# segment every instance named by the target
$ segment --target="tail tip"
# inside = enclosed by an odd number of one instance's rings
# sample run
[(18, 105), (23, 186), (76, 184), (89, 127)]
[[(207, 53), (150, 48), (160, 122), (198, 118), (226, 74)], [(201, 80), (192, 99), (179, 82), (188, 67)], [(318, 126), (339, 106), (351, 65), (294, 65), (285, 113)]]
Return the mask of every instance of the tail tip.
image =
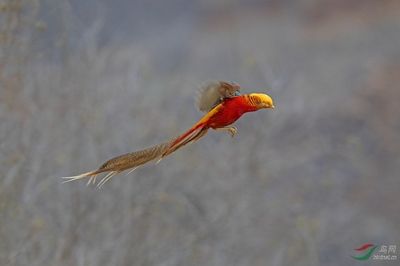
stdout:
[(87, 172), (79, 175), (73, 176), (64, 177), (60, 177), (60, 179), (63, 179), (63, 184), (66, 183), (78, 180), (91, 176), (95, 174), (95, 171), (89, 171), (91, 172)]

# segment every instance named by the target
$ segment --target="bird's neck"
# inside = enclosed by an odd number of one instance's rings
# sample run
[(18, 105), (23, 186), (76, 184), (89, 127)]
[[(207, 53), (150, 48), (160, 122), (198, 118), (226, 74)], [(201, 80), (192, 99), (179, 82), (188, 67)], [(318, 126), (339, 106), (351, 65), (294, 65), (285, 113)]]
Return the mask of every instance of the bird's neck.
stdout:
[(249, 95), (242, 95), (231, 99), (234, 101), (235, 108), (239, 109), (240, 110), (244, 113), (251, 112), (258, 110), (258, 109), (249, 99)]

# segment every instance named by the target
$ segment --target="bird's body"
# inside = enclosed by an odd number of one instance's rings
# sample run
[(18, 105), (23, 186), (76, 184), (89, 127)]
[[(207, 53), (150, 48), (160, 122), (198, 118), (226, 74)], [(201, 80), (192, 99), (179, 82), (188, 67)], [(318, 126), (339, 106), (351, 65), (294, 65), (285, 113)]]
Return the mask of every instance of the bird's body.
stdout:
[(207, 121), (209, 127), (215, 129), (224, 127), (228, 126), (232, 124), (237, 120), (245, 113), (255, 111), (258, 109), (253, 105), (251, 105), (249, 99), (250, 95), (244, 95), (225, 99), (223, 102), (213, 109), (206, 115), (201, 119)]
[(84, 178), (89, 177), (88, 184), (96, 182), (96, 176), (101, 173), (109, 172), (98, 184), (99, 187), (108, 181), (114, 175), (129, 169), (132, 171), (138, 167), (150, 161), (157, 160), (159, 161), (168, 155), (187, 144), (195, 141), (205, 135), (210, 128), (216, 130), (228, 130), (232, 137), (237, 133), (236, 127), (229, 126), (239, 119), (244, 113), (251, 112), (266, 108), (274, 108), (273, 101), (268, 95), (260, 93), (249, 94), (224, 98), (219, 104), (214, 107), (207, 113), (194, 125), (188, 131), (171, 141), (142, 150), (118, 156), (109, 160), (102, 165), (99, 169), (76, 176), (68, 177), (64, 178), (67, 182)]

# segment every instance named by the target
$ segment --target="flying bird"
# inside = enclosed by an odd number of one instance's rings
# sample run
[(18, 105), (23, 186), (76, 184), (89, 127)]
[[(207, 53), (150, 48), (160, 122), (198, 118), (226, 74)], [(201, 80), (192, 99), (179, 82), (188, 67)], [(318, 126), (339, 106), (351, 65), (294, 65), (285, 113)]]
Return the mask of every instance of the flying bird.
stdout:
[(76, 176), (62, 177), (67, 182), (88, 178), (87, 184), (96, 184), (96, 178), (98, 174), (107, 173), (97, 184), (97, 187), (101, 187), (115, 175), (130, 169), (129, 174), (137, 168), (151, 161), (160, 161), (165, 157), (191, 142), (195, 142), (206, 134), (209, 129), (227, 131), (233, 138), (237, 132), (237, 128), (231, 125), (243, 115), (248, 112), (253, 112), (261, 109), (274, 108), (273, 100), (269, 95), (261, 93), (255, 93), (240, 95), (240, 85), (234, 82), (218, 81), (211, 81), (202, 86), (202, 90), (197, 101), (197, 108), (206, 113), (199, 121), (183, 134), (167, 142), (145, 149), (121, 155), (113, 158), (105, 162), (96, 170), (90, 171)]

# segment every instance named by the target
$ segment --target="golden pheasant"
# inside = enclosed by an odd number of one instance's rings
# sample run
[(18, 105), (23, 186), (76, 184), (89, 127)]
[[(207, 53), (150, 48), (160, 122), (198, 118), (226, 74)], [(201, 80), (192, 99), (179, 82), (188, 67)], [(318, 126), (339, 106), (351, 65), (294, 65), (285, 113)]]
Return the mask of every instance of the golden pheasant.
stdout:
[(64, 182), (68, 182), (85, 178), (89, 178), (87, 184), (96, 183), (96, 175), (103, 173), (108, 173), (100, 181), (97, 185), (98, 187), (102, 186), (115, 175), (124, 171), (130, 169), (128, 174), (140, 166), (148, 162), (155, 160), (159, 161), (168, 155), (187, 144), (195, 141), (205, 135), (210, 128), (216, 130), (225, 130), (229, 132), (232, 137), (237, 133), (237, 129), (231, 125), (245, 113), (267, 108), (274, 108), (273, 99), (266, 94), (260, 93), (254, 93), (243, 95), (239, 95), (240, 87), (238, 84), (229, 82), (220, 81), (206, 84), (197, 104), (199, 109), (203, 111), (208, 111), (196, 124), (183, 134), (176, 138), (164, 143), (142, 150), (118, 156), (107, 161), (96, 170), (70, 177), (63, 177)]

